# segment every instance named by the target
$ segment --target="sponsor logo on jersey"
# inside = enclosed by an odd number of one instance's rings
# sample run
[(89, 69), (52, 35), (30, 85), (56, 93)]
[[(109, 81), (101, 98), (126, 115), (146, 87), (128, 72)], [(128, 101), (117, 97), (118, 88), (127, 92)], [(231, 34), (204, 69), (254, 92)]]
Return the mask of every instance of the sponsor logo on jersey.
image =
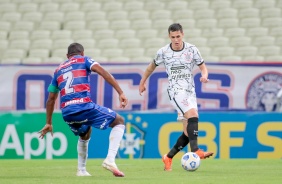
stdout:
[(105, 126), (107, 122), (107, 119), (105, 119), (103, 123), (100, 125), (100, 129), (103, 129)]
[(245, 100), (247, 108), (253, 110), (268, 111), (266, 112), (276, 111), (277, 105), (279, 103), (278, 100), (277, 95), (279, 91), (282, 87), (282, 75), (281, 73), (269, 72), (270, 73), (265, 73), (259, 76), (252, 81), (247, 90), (246, 96)]

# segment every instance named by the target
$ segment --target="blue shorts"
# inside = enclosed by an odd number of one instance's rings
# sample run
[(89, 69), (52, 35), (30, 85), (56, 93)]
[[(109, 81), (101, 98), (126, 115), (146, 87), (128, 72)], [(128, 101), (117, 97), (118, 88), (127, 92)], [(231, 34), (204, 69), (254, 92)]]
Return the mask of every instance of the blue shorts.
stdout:
[(85, 110), (80, 112), (63, 116), (64, 121), (68, 124), (72, 132), (77, 136), (84, 136), (89, 130), (91, 126), (98, 129), (104, 130), (108, 128), (111, 123), (115, 120), (117, 113), (114, 111), (110, 109), (96, 104), (94, 108), (92, 109)]

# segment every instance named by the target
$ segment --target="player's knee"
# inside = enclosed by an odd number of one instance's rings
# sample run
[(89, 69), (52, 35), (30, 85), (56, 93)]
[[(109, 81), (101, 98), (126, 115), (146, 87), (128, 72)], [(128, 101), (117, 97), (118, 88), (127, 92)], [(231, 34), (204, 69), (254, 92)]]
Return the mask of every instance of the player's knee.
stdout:
[(79, 135), (82, 140), (89, 140), (91, 135), (92, 129), (91, 125), (90, 127), (89, 125), (88, 131), (86, 133)]

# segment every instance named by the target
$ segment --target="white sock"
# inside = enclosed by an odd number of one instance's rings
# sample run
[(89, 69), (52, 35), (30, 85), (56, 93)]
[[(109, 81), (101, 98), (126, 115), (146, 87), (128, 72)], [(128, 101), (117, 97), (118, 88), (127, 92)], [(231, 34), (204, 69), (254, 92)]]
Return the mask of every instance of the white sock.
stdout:
[(81, 170), (85, 171), (86, 169), (86, 163), (88, 155), (88, 146), (89, 140), (83, 140), (80, 138), (79, 137), (77, 146), (78, 158), (78, 169)]
[(122, 139), (124, 132), (125, 126), (121, 124), (114, 126), (111, 131), (109, 137), (109, 147), (108, 151), (107, 158), (110, 162), (115, 162), (115, 158), (120, 145), (120, 143)]

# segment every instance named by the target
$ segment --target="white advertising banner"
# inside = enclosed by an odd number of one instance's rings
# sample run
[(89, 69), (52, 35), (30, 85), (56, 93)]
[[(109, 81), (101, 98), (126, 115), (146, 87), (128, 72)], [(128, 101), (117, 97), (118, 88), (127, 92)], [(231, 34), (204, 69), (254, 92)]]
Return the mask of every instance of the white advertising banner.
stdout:
[[(207, 63), (209, 74), (209, 82), (205, 84), (199, 83), (200, 71), (196, 66), (194, 69), (194, 77), (199, 108), (201, 110), (210, 109), (235, 110), (279, 111), (281, 106), (282, 86), (282, 63), (264, 64), (224, 63)], [(138, 89), (139, 82), (148, 64), (102, 64), (117, 80), (120, 84), (129, 100), (129, 105), (123, 110), (119, 109), (117, 93), (101, 77), (94, 73), (90, 76), (91, 86), (91, 97), (94, 102), (118, 111), (174, 111), (170, 104), (166, 89), (167, 85), (167, 76), (163, 66), (159, 66), (150, 77), (147, 82), (147, 90), (140, 97)], [(0, 80), (0, 111), (24, 110), (43, 111), (48, 94), (47, 90), (53, 75), (56, 66), (33, 66), (11, 65), (0, 65), (0, 71), (1, 75)], [(55, 110), (59, 110), (58, 102)]]

